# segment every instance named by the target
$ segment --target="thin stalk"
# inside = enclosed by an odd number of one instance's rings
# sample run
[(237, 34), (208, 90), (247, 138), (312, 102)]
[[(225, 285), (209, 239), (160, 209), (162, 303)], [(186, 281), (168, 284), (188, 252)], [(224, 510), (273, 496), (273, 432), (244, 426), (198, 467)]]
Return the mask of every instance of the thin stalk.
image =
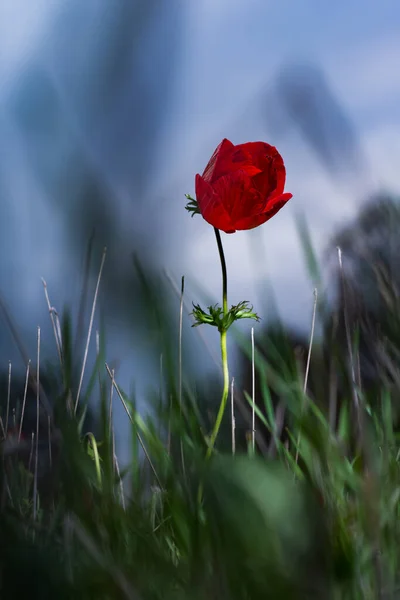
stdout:
[[(318, 295), (317, 288), (315, 288), (313, 294), (314, 292), (314, 299), (311, 330), (306, 367), (306, 368), (303, 386), (303, 401), (301, 409), (301, 415), (303, 415), (307, 399), (306, 395), (307, 389), (312, 349), (314, 336), (316, 316), (317, 305)], [(302, 432), (300, 427), (297, 442), (295, 460), (296, 465), (298, 463), (301, 440), (301, 436)]]
[[(219, 432), (228, 398), (229, 390), (229, 375), (227, 351), (227, 330), (223, 326), (220, 331), (220, 343), (223, 372), (223, 390), (221, 402), (211, 435), (209, 444), (206, 455), (207, 460), (211, 456)], [(218, 229), (214, 228), (221, 264), (222, 274), (222, 300), (223, 316), (225, 317), (228, 312), (227, 287), (227, 271), (224, 253), (220, 233)]]
[(28, 471), (31, 472), (32, 461), (33, 457), (34, 447), (35, 434), (36, 433), (32, 432), (31, 437), (31, 445), (29, 458), (28, 465)]
[[(112, 372), (106, 362), (105, 366), (108, 374), (113, 383), (116, 392), (120, 399), (125, 410), (132, 425), (136, 426), (135, 422), (126, 403), (120, 390), (116, 382), (113, 378)], [(139, 442), (152, 471), (155, 477), (159, 487), (162, 491), (164, 490), (159, 477), (152, 462), (149, 454), (140, 435), (136, 429), (136, 435)]]
[(236, 447), (235, 431), (236, 427), (235, 423), (234, 402), (234, 378), (232, 378), (231, 385), (231, 421), (232, 443), (232, 454), (235, 455)]
[[(330, 354), (329, 379), (329, 422), (332, 433), (335, 433), (336, 429), (337, 411), (337, 395), (338, 389), (336, 367), (334, 355), (333, 350)], [(338, 323), (338, 317), (336, 312), (333, 316), (333, 325), (331, 337), (332, 349), (335, 347), (336, 339), (336, 335)]]
[[(201, 328), (196, 326), (196, 331), (201, 339), (207, 351), (215, 364), (219, 369), (220, 365), (219, 357), (214, 350), (214, 349), (208, 342)], [(178, 286), (168, 271), (165, 271), (165, 276), (168, 280), (177, 296), (180, 297), (180, 291)], [(188, 316), (192, 318), (192, 308), (183, 297), (183, 305)]]
[(121, 477), (118, 461), (116, 454), (114, 452), (114, 464), (116, 473), (119, 481), (120, 493), (121, 504), (124, 511), (126, 510), (125, 500), (124, 493), (123, 481)]
[(100, 459), (97, 442), (95, 437), (93, 433), (89, 432), (84, 436), (88, 438), (88, 441), (92, 449), (95, 466), (96, 475), (99, 486), (103, 485), (102, 484), (102, 473), (100, 463)]
[(112, 455), (113, 459), (112, 461), (113, 469), (113, 473), (115, 477), (115, 454), (116, 456), (115, 447), (115, 433), (113, 428), (112, 430), (112, 446), (111, 451), (112, 449)]
[(35, 451), (34, 477), (33, 496), (33, 519), (36, 520), (37, 516), (37, 510), (38, 492), (37, 488), (38, 468), (38, 458), (39, 426), (40, 393), (40, 353), (41, 331), (39, 326), (37, 329), (37, 366), (36, 379), (37, 383), (36, 396), (36, 420)]
[[(5, 320), (16, 345), (20, 354), (25, 365), (28, 363), (28, 356), (17, 329), (17, 327), (3, 300), (0, 295), (0, 311), (2, 311)], [(41, 384), (36, 382), (33, 376), (30, 382), (33, 389), (36, 390), (36, 385), (40, 385), (40, 400), (47, 413), (52, 417), (53, 411), (52, 406), (48, 400)]]
[(227, 287), (227, 271), (225, 258), (221, 238), (220, 233), (218, 229), (214, 228), (220, 259), (221, 263), (222, 275), (222, 289), (223, 309), (223, 313), (225, 316), (228, 312)]
[(89, 347), (95, 312), (99, 290), (101, 278), (105, 261), (107, 249), (104, 248), (100, 267), (93, 300), (88, 332), (84, 354), (84, 357), (81, 372), (78, 388), (77, 394), (75, 402), (74, 412), (76, 415), (83, 382)]
[(115, 371), (113, 368), (111, 371), (112, 378), (111, 376), (111, 380), (110, 396), (109, 405), (109, 437), (110, 441), (112, 439), (113, 425), (113, 395), (115, 379)]
[(56, 311), (52, 306), (49, 297), (47, 285), (46, 281), (42, 277), (42, 282), (44, 289), (45, 296), (49, 312), (50, 318), (52, 323), (55, 340), (61, 366), (63, 362), (62, 352), (62, 348), (61, 337), (59, 334), (59, 328), (56, 322)]
[(357, 416), (358, 426), (359, 441), (364, 458), (364, 480), (366, 504), (368, 532), (373, 546), (372, 560), (372, 564), (375, 574), (375, 597), (379, 600), (383, 599), (383, 568), (381, 554), (381, 536), (378, 509), (380, 503), (379, 484), (378, 475), (376, 471), (370, 445), (366, 436), (364, 407), (361, 403), (362, 399), (357, 385), (355, 364), (347, 305), (347, 295), (346, 280), (343, 268), (341, 247), (337, 247), (340, 277), (342, 286), (344, 322), (349, 360), (349, 368), (352, 386), (353, 400)]
[(255, 431), (256, 433), (255, 426), (255, 354), (254, 333), (254, 329), (252, 326), (251, 331), (251, 339), (252, 361), (252, 447), (253, 455), (255, 452)]
[[(183, 309), (184, 287), (184, 276), (182, 276), (181, 285), (180, 303), (179, 320), (179, 337), (178, 360), (178, 385), (179, 401), (180, 421), (181, 426), (182, 424), (182, 340), (183, 318)], [(182, 438), (180, 444), (181, 459), (183, 475), (186, 477), (185, 466), (185, 461), (183, 445)]]
[(90, 276), (90, 269), (95, 233), (94, 228), (90, 235), (86, 252), (83, 273), (82, 285), (78, 313), (77, 325), (75, 339), (75, 350), (74, 355), (78, 354), (80, 333), (84, 327), (84, 321), (88, 292)]
[(67, 527), (76, 537), (80, 543), (85, 549), (88, 554), (100, 567), (104, 572), (109, 574), (121, 593), (120, 592), (119, 597), (129, 600), (140, 600), (141, 596), (134, 590), (125, 575), (114, 562), (110, 561), (101, 550), (96, 542), (84, 528), (78, 519), (72, 515), (66, 516)]
[(347, 306), (347, 295), (346, 282), (343, 269), (342, 255), (341, 248), (337, 246), (339, 269), (343, 299), (343, 310), (344, 324), (349, 362), (349, 367), (351, 382), (353, 401), (357, 417), (359, 440), (362, 447), (365, 448), (363, 413), (361, 406), (358, 388), (357, 389), (356, 372), (349, 320)]
[(49, 456), (49, 460), (50, 470), (52, 467), (52, 453), (51, 434), (51, 420), (49, 415), (48, 417), (48, 442)]
[(171, 454), (171, 422), (172, 402), (172, 395), (170, 395), (169, 402), (169, 414), (168, 423), (167, 442), (167, 454), (169, 458)]
[(7, 399), (6, 412), (5, 429), (6, 437), (8, 432), (9, 418), (10, 399), (11, 391), (11, 378), (12, 366), (11, 361), (9, 361), (8, 376), (8, 382)]

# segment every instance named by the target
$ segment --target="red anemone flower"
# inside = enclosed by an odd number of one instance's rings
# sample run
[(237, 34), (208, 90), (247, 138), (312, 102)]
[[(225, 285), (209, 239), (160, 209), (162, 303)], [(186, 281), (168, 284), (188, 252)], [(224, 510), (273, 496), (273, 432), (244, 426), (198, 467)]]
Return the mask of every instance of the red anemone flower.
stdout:
[(195, 183), (196, 197), (200, 212), (205, 220), (214, 227), (227, 233), (233, 233), (237, 230), (246, 230), (254, 228), (264, 223), (276, 214), (293, 195), (284, 191), (286, 173), (283, 159), (275, 147), (263, 142), (256, 142), (234, 145), (225, 138), (216, 149), (202, 175), (197, 174)]

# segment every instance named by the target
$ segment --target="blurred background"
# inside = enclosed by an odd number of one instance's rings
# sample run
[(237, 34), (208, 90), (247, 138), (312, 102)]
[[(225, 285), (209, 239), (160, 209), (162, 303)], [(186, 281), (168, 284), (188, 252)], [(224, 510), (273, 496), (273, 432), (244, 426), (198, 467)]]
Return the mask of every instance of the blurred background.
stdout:
[[(52, 303), (60, 313), (66, 304), (77, 317), (88, 245), (92, 247), (88, 299), (92, 299), (103, 247), (109, 248), (101, 286), (101, 313), (107, 326), (107, 360), (115, 366), (118, 382), (127, 389), (133, 380), (140, 393), (157, 374), (151, 338), (140, 313), (133, 255), (137, 255), (146, 270), (167, 270), (177, 285), (185, 274), (187, 303), (200, 301), (199, 288), (216, 303), (220, 297), (220, 269), (213, 231), (199, 216), (191, 220), (185, 209), (185, 193), (194, 193), (194, 174), (202, 172), (216, 146), (225, 136), (234, 143), (262, 140), (277, 146), (287, 165), (287, 189), (294, 197), (274, 219), (257, 230), (222, 236), (228, 265), (230, 304), (249, 299), (266, 323), (270, 316), (269, 291), (272, 287), (280, 316), (288, 328), (309, 332), (314, 284), (309, 279), (296, 226), (296, 215), (304, 216), (318, 255), (324, 261), (327, 249), (341, 232), (349, 243), (376, 230), (378, 242), (387, 247), (388, 229), (376, 216), (360, 223), (361, 211), (380, 200), (395, 201), (399, 189), (400, 129), (400, 6), (396, 0), (365, 0), (362, 6), (349, 2), (239, 0), (58, 0), (2, 0), (0, 4), (0, 292), (30, 357), (35, 358), (37, 325), (42, 327), (42, 356), (54, 359), (56, 350), (41, 279), (45, 278)], [(15, 374), (26, 370), (5, 320), (0, 321), (0, 365), (5, 372), (11, 359)], [(207, 353), (201, 362), (202, 342), (186, 320), (191, 352), (187, 356), (200, 374), (216, 368)], [(115, 407), (120, 441), (128, 427), (125, 415)], [(218, 355), (217, 331), (203, 331)], [(331, 268), (326, 260), (326, 287), (331, 285)], [(86, 337), (87, 319), (81, 335)]]

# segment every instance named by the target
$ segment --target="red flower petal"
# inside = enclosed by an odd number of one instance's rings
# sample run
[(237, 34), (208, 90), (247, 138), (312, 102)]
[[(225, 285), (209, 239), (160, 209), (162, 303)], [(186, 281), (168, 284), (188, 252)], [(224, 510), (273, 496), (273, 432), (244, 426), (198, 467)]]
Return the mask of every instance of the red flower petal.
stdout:
[(292, 198), (292, 194), (288, 193), (282, 195), (275, 198), (273, 203), (269, 207), (266, 211), (258, 215), (247, 217), (241, 220), (234, 223), (236, 230), (247, 230), (252, 229), (261, 225), (270, 219)]
[(254, 165), (260, 169), (263, 170), (265, 166), (265, 157), (269, 157), (275, 158), (276, 156), (280, 156), (276, 148), (264, 142), (258, 142), (250, 142), (242, 144), (235, 146), (236, 149), (241, 149), (245, 151), (251, 155)]
[[(277, 204), (285, 203), (290, 200), (293, 196), (291, 193), (285, 193), (277, 196), (270, 197), (267, 201), (266, 206), (264, 209), (263, 213), (266, 214), (270, 214), (272, 211), (274, 215), (275, 214), (276, 214), (275, 208)], [(283, 205), (279, 206), (282, 207)]]
[(275, 147), (263, 142), (254, 142), (241, 145), (252, 155), (253, 163), (260, 168), (261, 173), (257, 174), (253, 179), (254, 186), (267, 198), (274, 191), (278, 194), (283, 193), (286, 177), (286, 172), (283, 160), (281, 156)]
[(234, 227), (236, 222), (244, 218), (257, 215), (263, 212), (266, 201), (253, 186), (251, 177), (244, 171), (237, 171), (228, 175), (219, 178), (212, 186), (215, 193), (219, 198), (225, 209), (230, 216), (231, 221)]
[(234, 146), (229, 140), (224, 139), (214, 152), (202, 176), (196, 175), (196, 195), (200, 210), (205, 220), (215, 227), (231, 234), (237, 229), (251, 229), (265, 222), (277, 213), (293, 195), (289, 193), (284, 193), (286, 174), (285, 166), (281, 156), (275, 147), (263, 142), (252, 142)]
[(226, 232), (227, 233), (233, 233), (235, 230), (232, 224), (231, 219), (220, 198), (215, 192), (212, 187), (204, 178), (197, 174), (195, 182), (196, 198), (203, 218), (210, 224), (216, 228)]
[(203, 174), (203, 178), (209, 183), (215, 183), (219, 178), (231, 173), (241, 170), (246, 172), (249, 176), (254, 176), (262, 172), (260, 169), (254, 165), (253, 158), (251, 154), (246, 149), (235, 146), (228, 140), (224, 139), (214, 152)]

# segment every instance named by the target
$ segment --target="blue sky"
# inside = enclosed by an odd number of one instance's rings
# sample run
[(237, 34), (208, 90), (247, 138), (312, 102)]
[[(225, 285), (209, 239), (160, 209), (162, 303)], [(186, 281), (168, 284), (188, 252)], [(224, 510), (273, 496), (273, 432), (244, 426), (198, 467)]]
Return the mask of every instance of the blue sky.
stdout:
[[(353, 216), (368, 194), (382, 187), (396, 192), (399, 186), (398, 163), (400, 155), (400, 79), (397, 74), (397, 65), (400, 58), (400, 5), (396, 2), (322, 2), (318, 0), (270, 2), (266, 1), (232, 2), (215, 2), (211, 0), (191, 4), (187, 15), (181, 85), (176, 91), (175, 110), (171, 112), (170, 127), (166, 133), (166, 144), (173, 144), (159, 185), (169, 190), (182, 181), (186, 184), (185, 190), (193, 191), (193, 172), (201, 171), (219, 140), (226, 136), (236, 143), (253, 139), (264, 139), (277, 146), (286, 159), (288, 188), (295, 197), (279, 215), (256, 232), (225, 237), (226, 246), (234, 291), (241, 298), (240, 289), (251, 289), (254, 274), (250, 268), (249, 238), (259, 235), (263, 237), (269, 256), (268, 271), (280, 300), (280, 307), (284, 317), (295, 325), (308, 323), (312, 290), (306, 278), (293, 221), (294, 211), (304, 211), (317, 246), (321, 250), (334, 228)], [(371, 168), (369, 181), (354, 181), (347, 189), (339, 188), (329, 177), (294, 128), (281, 137), (270, 137), (269, 129), (254, 106), (254, 94), (272, 84), (280, 65), (291, 61), (310, 61), (322, 69), (332, 90), (355, 127)], [(194, 270), (212, 291), (218, 286), (219, 271), (211, 231), (202, 223), (188, 223), (182, 220), (182, 238), (191, 227), (187, 256)], [(172, 205), (170, 222), (180, 226), (179, 205)], [(260, 276), (265, 276), (266, 272), (263, 264), (258, 270)]]
[[(191, 266), (212, 293), (218, 281), (219, 272), (209, 228), (199, 222), (188, 222), (182, 208), (184, 191), (192, 192), (194, 174), (203, 169), (212, 151), (224, 136), (238, 142), (254, 139), (263, 139), (278, 146), (287, 164), (288, 188), (294, 195), (293, 201), (261, 232), (269, 253), (280, 257), (279, 265), (271, 261), (270, 275), (279, 292), (284, 317), (304, 321), (310, 292), (305, 281), (293, 223), (294, 210), (305, 211), (319, 248), (334, 226), (353, 215), (362, 200), (364, 188), (357, 183), (354, 190), (340, 191), (329, 178), (294, 128), (282, 135), (273, 135), (254, 103), (255, 94), (266, 88), (265, 110), (268, 110), (268, 90), (281, 64), (292, 61), (311, 61), (322, 69), (332, 89), (355, 126), (372, 168), (373, 187), (382, 185), (396, 190), (398, 184), (397, 169), (400, 141), (400, 78), (396, 75), (400, 54), (400, 7), (395, 0), (331, 3), (312, 0), (274, 2), (263, 0), (201, 0), (197, 2), (163, 2), (153, 33), (162, 32), (179, 12), (182, 27), (177, 34), (179, 49), (172, 94), (166, 105), (167, 117), (164, 123), (148, 200), (142, 211), (144, 216), (159, 206), (159, 197), (164, 198), (165, 208), (154, 217), (161, 231), (159, 245), (160, 257), (175, 264), (177, 278)], [(4, 0), (0, 8), (0, 75), (4, 83), (2, 94), (22, 76), (27, 63), (34, 55), (50, 72), (57, 65), (45, 52), (47, 39), (51, 39), (58, 14), (74, 4), (42, 0), (34, 4), (21, 0)], [(228, 261), (235, 263), (231, 281), (234, 293), (240, 294), (240, 285), (250, 286), (248, 238), (260, 233), (250, 232), (226, 238)], [(96, 64), (96, 44), (83, 34), (75, 45), (66, 39), (57, 45), (60, 56), (71, 57), (70, 73), (64, 70), (57, 82), (69, 103), (68, 90), (63, 84), (81, 65), (78, 58), (83, 54), (89, 71)], [(75, 15), (95, 31), (101, 40), (101, 26), (111, 15), (109, 3), (92, 0), (76, 10)], [(100, 167), (115, 187), (127, 188), (130, 182), (127, 174), (106, 163), (110, 153), (112, 121), (102, 139), (105, 150), (99, 157)], [(32, 240), (42, 252), (41, 273), (60, 268), (60, 264), (50, 266), (46, 244), (60, 239), (62, 224), (54, 222), (48, 230), (49, 240)], [(12, 187), (19, 186), (21, 207), (29, 204), (39, 211), (40, 202), (33, 200), (35, 187), (27, 174), (25, 180), (12, 178)], [(151, 82), (157, 77), (157, 49), (152, 42), (140, 58), (140, 66)], [(22, 172), (29, 172), (23, 150), (23, 140), (9, 131), (10, 140), (15, 140), (15, 155)], [(289, 282), (297, 287), (301, 284), (303, 309), (292, 310), (284, 298), (292, 298)], [(84, 83), (77, 75), (69, 87), (71, 97), (78, 98), (70, 106), (79, 108), (79, 89)], [(95, 154), (99, 139), (91, 139), (90, 134), (85, 137), (86, 152)], [(29, 281), (37, 289), (37, 272), (32, 272)], [(127, 208), (121, 199), (121, 214), (129, 215), (129, 199)], [(17, 229), (21, 227), (21, 211), (18, 207)], [(185, 246), (174, 243), (178, 238)], [(30, 189), (29, 201), (25, 189)]]
[[(167, 268), (177, 280), (185, 273), (189, 284), (194, 279), (218, 301), (220, 286), (220, 271), (212, 228), (199, 218), (190, 219), (184, 210), (184, 192), (194, 193), (194, 175), (203, 170), (213, 150), (224, 136), (236, 143), (260, 139), (278, 146), (287, 166), (287, 189), (294, 197), (274, 219), (256, 231), (224, 237), (229, 274), (231, 303), (248, 298), (263, 315), (265, 303), (261, 285), (267, 277), (274, 288), (282, 317), (292, 325), (308, 329), (314, 292), (306, 273), (294, 221), (296, 211), (305, 213), (317, 250), (321, 253), (335, 228), (354, 216), (367, 195), (381, 188), (399, 191), (400, 137), (400, 5), (397, 0), (340, 0), (336, 2), (317, 0), (163, 0), (148, 36), (142, 35), (138, 53), (131, 65), (141, 71), (141, 85), (158, 93), (158, 83), (166, 74), (162, 58), (170, 36), (176, 34), (176, 65), (171, 74), (171, 93), (165, 99), (163, 122), (154, 126), (161, 131), (153, 164), (149, 162), (150, 184), (141, 207), (133, 213), (130, 192), (133, 182), (131, 165), (140, 146), (125, 140), (131, 155), (119, 148), (119, 135), (129, 136), (129, 105), (136, 100), (132, 90), (102, 119), (95, 118), (98, 99), (89, 74), (99, 69), (99, 49), (107, 37), (114, 14), (111, 0), (62, 1), (48, 0), (2, 0), (0, 7), (0, 142), (2, 199), (1, 218), (8, 226), (0, 245), (6, 263), (0, 275), (0, 285), (17, 313), (24, 335), (33, 337), (37, 325), (48, 323), (40, 277), (46, 278), (61, 308), (66, 293), (78, 288), (71, 285), (77, 266), (68, 252), (62, 214), (52, 206), (27, 157), (27, 137), (14, 123), (10, 98), (31, 67), (40, 67), (52, 81), (61, 99), (56, 142), (48, 148), (53, 176), (77, 148), (115, 193), (115, 209), (121, 224), (121, 254), (136, 234), (148, 238), (158, 253), (160, 265)], [(340, 186), (325, 171), (295, 127), (274, 128), (276, 104), (272, 101), (275, 76), (284, 63), (308, 61), (321, 68), (332, 90), (355, 127), (369, 166), (368, 181), (356, 179)], [(123, 385), (130, 370), (132, 338), (122, 337), (117, 324), (113, 324), (113, 345), (124, 357), (121, 375)], [(264, 95), (264, 117), (255, 98), (262, 90)], [(143, 123), (140, 136), (151, 130), (151, 123)], [(76, 28), (62, 28), (76, 19)], [(267, 254), (259, 253), (261, 240)], [(210, 334), (210, 342), (217, 344), (217, 339)]]

